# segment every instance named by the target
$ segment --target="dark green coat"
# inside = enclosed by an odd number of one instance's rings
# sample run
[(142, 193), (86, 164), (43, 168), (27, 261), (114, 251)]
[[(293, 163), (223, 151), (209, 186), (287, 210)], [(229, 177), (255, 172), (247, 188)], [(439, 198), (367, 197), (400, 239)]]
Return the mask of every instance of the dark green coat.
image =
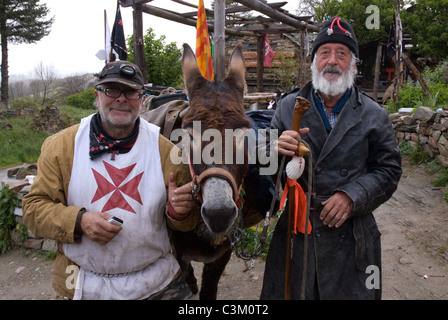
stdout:
[[(313, 201), (310, 216), (313, 232), (308, 238), (308, 259), (306, 281), (306, 298), (316, 298), (317, 291), (319, 299), (381, 299), (381, 284), (374, 280), (380, 279), (381, 259), (380, 234), (372, 212), (391, 197), (397, 188), (401, 173), (401, 156), (387, 112), (369, 97), (354, 87), (350, 97), (340, 113), (338, 121), (328, 135), (321, 117), (314, 103), (312, 86), (310, 82), (299, 92), (291, 93), (281, 100), (271, 123), (271, 128), (278, 129), (278, 137), (285, 130), (290, 130), (296, 95), (301, 95), (310, 101), (311, 107), (306, 113), (302, 121), (301, 127), (308, 127), (311, 131), (302, 137), (310, 146), (312, 153), (316, 197)], [(267, 259), (261, 299), (284, 299), (284, 278), (287, 218), (285, 210), (276, 227)], [(354, 208), (350, 216), (340, 228), (329, 228), (321, 223), (319, 216), (322, 209), (321, 203), (337, 191), (344, 191), (354, 201)], [(294, 236), (291, 295), (293, 299), (300, 299), (303, 264), (303, 235)], [(307, 166), (299, 181), (306, 193), (308, 170)], [(374, 285), (380, 289), (371, 288)]]

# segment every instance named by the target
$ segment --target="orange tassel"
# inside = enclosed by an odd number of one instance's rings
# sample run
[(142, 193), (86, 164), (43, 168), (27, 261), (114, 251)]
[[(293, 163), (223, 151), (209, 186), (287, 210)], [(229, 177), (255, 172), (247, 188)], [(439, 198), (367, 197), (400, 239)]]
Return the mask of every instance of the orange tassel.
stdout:
[[(306, 196), (303, 190), (300, 185), (296, 180), (292, 180), (287, 177), (287, 182), (285, 186), (284, 191), (280, 203), (280, 208), (283, 208), (285, 201), (287, 197), (289, 187), (295, 187), (294, 208), (294, 233), (297, 234), (297, 230), (305, 235), (306, 217)], [(308, 225), (308, 234), (311, 234), (312, 227), (310, 223)]]

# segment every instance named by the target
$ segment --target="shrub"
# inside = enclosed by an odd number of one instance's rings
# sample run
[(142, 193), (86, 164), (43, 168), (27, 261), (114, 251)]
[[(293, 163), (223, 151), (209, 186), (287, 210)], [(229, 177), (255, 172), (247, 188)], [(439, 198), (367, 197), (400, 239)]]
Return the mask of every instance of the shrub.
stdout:
[(95, 88), (92, 87), (87, 89), (83, 92), (82, 92), (68, 96), (65, 104), (75, 107), (86, 109), (90, 109), (94, 107), (93, 104), (96, 98), (95, 93)]
[(420, 106), (426, 106), (431, 108), (434, 110), (441, 107), (448, 107), (448, 85), (445, 74), (447, 71), (448, 65), (448, 61), (442, 61), (436, 68), (432, 69), (426, 68), (422, 75), (431, 93), (429, 99), (425, 94), (422, 87), (418, 82), (410, 81), (406, 82), (399, 92), (399, 108), (414, 108)]
[(416, 83), (412, 81), (409, 81), (405, 83), (403, 88), (399, 90), (399, 108), (413, 108), (420, 104), (419, 101), (424, 101), (426, 98), (425, 94), (420, 84)]
[(14, 229), (16, 226), (14, 210), (18, 206), (19, 202), (14, 191), (10, 191), (7, 185), (3, 186), (2, 184), (0, 191), (0, 254), (3, 254), (9, 251), (12, 247), (13, 242), (10, 235), (10, 231)]
[(13, 110), (23, 107), (37, 108), (42, 106), (42, 104), (41, 103), (36, 101), (37, 100), (29, 96), (25, 96), (23, 97), (19, 97), (14, 99), (10, 104), (10, 105)]

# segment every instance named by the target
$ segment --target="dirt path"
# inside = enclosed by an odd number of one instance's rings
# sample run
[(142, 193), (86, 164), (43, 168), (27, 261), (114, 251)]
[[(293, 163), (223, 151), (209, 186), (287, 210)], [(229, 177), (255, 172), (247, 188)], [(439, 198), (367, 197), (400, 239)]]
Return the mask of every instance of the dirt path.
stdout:
[(398, 190), (389, 201), (378, 209), (375, 215), (382, 235), (383, 267), (383, 299), (448, 299), (448, 204), (443, 198), (443, 190), (432, 186), (430, 182), (434, 178), (425, 173), (425, 165), (411, 166), (404, 161), (404, 174), (400, 182)]
[[(404, 173), (397, 191), (391, 199), (376, 211), (375, 216), (382, 234), (383, 264), (383, 300), (424, 300), (428, 299), (443, 300), (448, 299), (448, 204), (443, 198), (443, 191), (430, 185), (432, 177), (425, 173), (425, 166), (411, 166), (405, 160), (403, 164)], [(28, 250), (16, 250), (0, 257), (0, 299), (61, 299), (51, 288), (53, 261), (44, 261), (42, 256)], [(253, 269), (245, 272), (245, 263), (233, 256), (220, 281), (218, 299), (258, 299), (260, 294), (264, 269), (264, 262), (257, 260)], [(201, 265), (195, 263), (195, 272), (199, 281)]]

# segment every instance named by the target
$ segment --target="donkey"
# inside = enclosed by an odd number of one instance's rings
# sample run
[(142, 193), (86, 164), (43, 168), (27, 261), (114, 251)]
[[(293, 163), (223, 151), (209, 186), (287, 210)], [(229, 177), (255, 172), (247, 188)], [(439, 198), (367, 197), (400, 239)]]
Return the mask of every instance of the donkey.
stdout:
[[(231, 56), (227, 76), (223, 81), (208, 81), (200, 73), (194, 53), (188, 45), (184, 43), (184, 51), (182, 61), (182, 67), (185, 85), (190, 105), (189, 110), (182, 119), (182, 128), (187, 130), (192, 138), (189, 150), (184, 150), (185, 154), (190, 154), (190, 168), (197, 199), (201, 205), (201, 216), (202, 220), (196, 230), (188, 233), (173, 232), (174, 243), (180, 265), (187, 274), (187, 283), (195, 294), (199, 291), (190, 261), (203, 262), (202, 284), (199, 299), (216, 299), (219, 280), (231, 256), (232, 250), (228, 234), (234, 225), (239, 213), (240, 191), (243, 181), (248, 169), (248, 154), (244, 143), (238, 143), (235, 137), (229, 147), (229, 142), (225, 143), (225, 129), (242, 130), (250, 128), (250, 123), (243, 106), (243, 99), (245, 87), (245, 67), (241, 44), (237, 45)], [(222, 153), (218, 159), (214, 153), (212, 161), (202, 158), (197, 163), (193, 161), (191, 155), (198, 146), (194, 138), (197, 122), (201, 124), (200, 131), (201, 135), (208, 129), (212, 129), (221, 134), (222, 140), (221, 149)], [(225, 157), (230, 152), (236, 156), (243, 154), (245, 161), (237, 163), (235, 157)], [(200, 150), (204, 150), (213, 142), (201, 141)]]
[[(188, 45), (184, 43), (184, 51), (182, 61), (184, 80), (189, 102), (177, 100), (166, 103), (156, 109), (140, 114), (143, 118), (160, 126), (162, 134), (179, 146), (179, 138), (172, 137), (173, 130), (181, 128), (188, 132), (188, 141), (183, 148), (183, 154), (189, 157), (190, 169), (195, 197), (201, 206), (201, 221), (195, 231), (187, 232), (172, 232), (173, 242), (179, 263), (186, 274), (186, 280), (194, 294), (199, 292), (191, 261), (203, 262), (202, 283), (199, 297), (203, 300), (216, 299), (219, 280), (231, 256), (232, 250), (230, 236), (238, 219), (242, 217), (242, 229), (254, 225), (263, 219), (255, 203), (251, 182), (244, 179), (248, 170), (248, 152), (244, 140), (236, 135), (230, 142), (226, 140), (226, 128), (241, 133), (252, 127), (243, 107), (243, 101), (245, 86), (245, 67), (241, 44), (237, 45), (231, 56), (227, 76), (223, 81), (208, 81), (200, 73), (194, 53)], [(218, 141), (196, 141), (195, 136), (202, 136), (210, 129), (221, 136), (220, 148), (221, 154), (216, 153), (212, 146), (217, 146)], [(207, 159), (201, 156), (195, 161), (194, 153), (198, 151), (202, 155), (202, 151), (213, 149), (213, 154)], [(243, 185), (246, 193), (243, 210), (240, 210), (240, 191)], [(237, 161), (241, 154), (244, 160)]]

